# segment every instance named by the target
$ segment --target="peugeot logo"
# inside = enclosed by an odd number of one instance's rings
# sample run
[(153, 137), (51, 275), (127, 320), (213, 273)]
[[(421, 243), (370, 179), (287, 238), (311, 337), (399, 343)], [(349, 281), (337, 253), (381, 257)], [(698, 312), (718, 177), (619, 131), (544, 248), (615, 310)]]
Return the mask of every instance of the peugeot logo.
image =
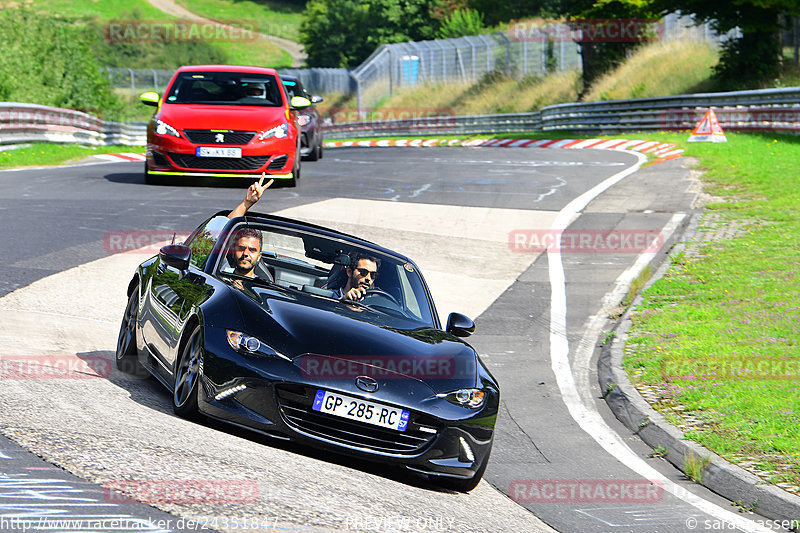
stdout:
[(358, 376), (355, 381), (358, 388), (365, 392), (373, 393), (377, 391), (379, 387), (378, 382), (374, 379), (370, 377), (366, 376)]
[(217, 133), (215, 137), (215, 141), (218, 143), (224, 143), (224, 134), (220, 133)]

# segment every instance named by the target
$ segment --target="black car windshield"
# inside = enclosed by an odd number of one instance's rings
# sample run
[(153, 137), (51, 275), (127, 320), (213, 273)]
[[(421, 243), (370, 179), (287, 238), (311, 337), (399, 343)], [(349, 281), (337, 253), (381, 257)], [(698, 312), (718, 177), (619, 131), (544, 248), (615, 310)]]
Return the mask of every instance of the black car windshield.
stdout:
[(267, 74), (236, 72), (183, 72), (178, 75), (169, 89), (165, 102), (172, 104), (197, 104), (258, 106), (277, 107), (283, 105), (282, 92), (275, 76)]
[[(275, 289), (282, 289), (287, 298), (352, 317), (399, 329), (435, 328), (431, 301), (416, 266), (407, 260), (341, 239), (318, 233), (282, 227), (252, 224), (235, 227), (230, 233), (217, 269), (217, 275), (224, 279), (227, 274), (235, 274), (244, 249), (239, 241), (244, 234), (251, 238), (255, 229), (261, 237), (260, 259), (252, 272), (269, 283), (268, 295), (275, 295)], [(371, 270), (377, 262), (377, 275), (369, 275), (374, 281), (367, 294), (356, 302), (342, 299), (344, 287), (351, 272), (350, 264), (366, 256), (373, 259), (367, 270)], [(261, 293), (255, 285), (266, 286), (263, 282), (252, 286), (254, 292)]]

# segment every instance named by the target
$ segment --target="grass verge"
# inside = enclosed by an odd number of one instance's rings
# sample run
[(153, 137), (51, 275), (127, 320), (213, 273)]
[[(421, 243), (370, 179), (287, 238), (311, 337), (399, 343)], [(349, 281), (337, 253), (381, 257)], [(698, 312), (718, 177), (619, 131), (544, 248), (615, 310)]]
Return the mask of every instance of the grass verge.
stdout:
[(704, 170), (705, 190), (719, 198), (707, 208), (697, 239), (682, 253), (674, 255), (668, 273), (643, 292), (643, 300), (633, 314), (624, 366), (635, 384), (657, 394), (656, 408), (683, 427), (687, 437), (735, 463), (739, 463), (768, 481), (790, 489), (800, 486), (800, 329), (800, 255), (800, 176), (796, 170), (800, 155), (800, 137), (769, 134), (728, 134), (727, 144), (686, 144), (687, 134), (652, 134), (652, 139), (672, 142), (686, 149), (685, 155), (697, 157)]
[(121, 146), (104, 146), (90, 147), (72, 144), (64, 144), (35, 143), (30, 145), (15, 149), (0, 152), (0, 168), (31, 167), (54, 166), (77, 161), (97, 154), (126, 152), (143, 153), (145, 147)]
[(236, 0), (232, 2), (228, 0), (177, 0), (177, 3), (189, 11), (206, 18), (221, 21), (246, 21), (255, 25), (258, 32), (281, 37), (297, 42), (299, 37), (299, 28), (302, 17), (303, 4), (286, 0)]

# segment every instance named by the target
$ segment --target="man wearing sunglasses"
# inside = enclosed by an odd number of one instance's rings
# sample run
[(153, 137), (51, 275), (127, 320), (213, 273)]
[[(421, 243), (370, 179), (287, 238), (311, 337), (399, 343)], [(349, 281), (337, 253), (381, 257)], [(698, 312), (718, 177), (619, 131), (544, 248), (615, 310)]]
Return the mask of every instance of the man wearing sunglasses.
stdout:
[(378, 270), (380, 266), (380, 259), (361, 253), (351, 256), (351, 262), (354, 266), (346, 266), (347, 280), (343, 287), (334, 290), (334, 296), (341, 299), (360, 300), (365, 295), (367, 290), (372, 288), (378, 274)]

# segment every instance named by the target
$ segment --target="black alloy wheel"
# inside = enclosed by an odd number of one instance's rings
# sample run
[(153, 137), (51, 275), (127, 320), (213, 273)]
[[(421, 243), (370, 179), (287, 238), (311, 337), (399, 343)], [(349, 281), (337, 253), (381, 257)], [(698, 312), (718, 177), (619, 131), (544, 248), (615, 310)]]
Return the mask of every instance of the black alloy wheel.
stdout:
[(142, 367), (138, 360), (136, 332), (138, 313), (139, 288), (137, 287), (130, 296), (124, 313), (119, 332), (115, 358), (117, 368), (123, 372), (138, 377), (145, 377), (149, 375), (146, 370)]
[(185, 344), (178, 361), (175, 373), (175, 381), (173, 395), (173, 409), (176, 415), (186, 418), (194, 418), (198, 412), (198, 383), (200, 376), (199, 370), (203, 352), (201, 338), (201, 327), (197, 326)]

